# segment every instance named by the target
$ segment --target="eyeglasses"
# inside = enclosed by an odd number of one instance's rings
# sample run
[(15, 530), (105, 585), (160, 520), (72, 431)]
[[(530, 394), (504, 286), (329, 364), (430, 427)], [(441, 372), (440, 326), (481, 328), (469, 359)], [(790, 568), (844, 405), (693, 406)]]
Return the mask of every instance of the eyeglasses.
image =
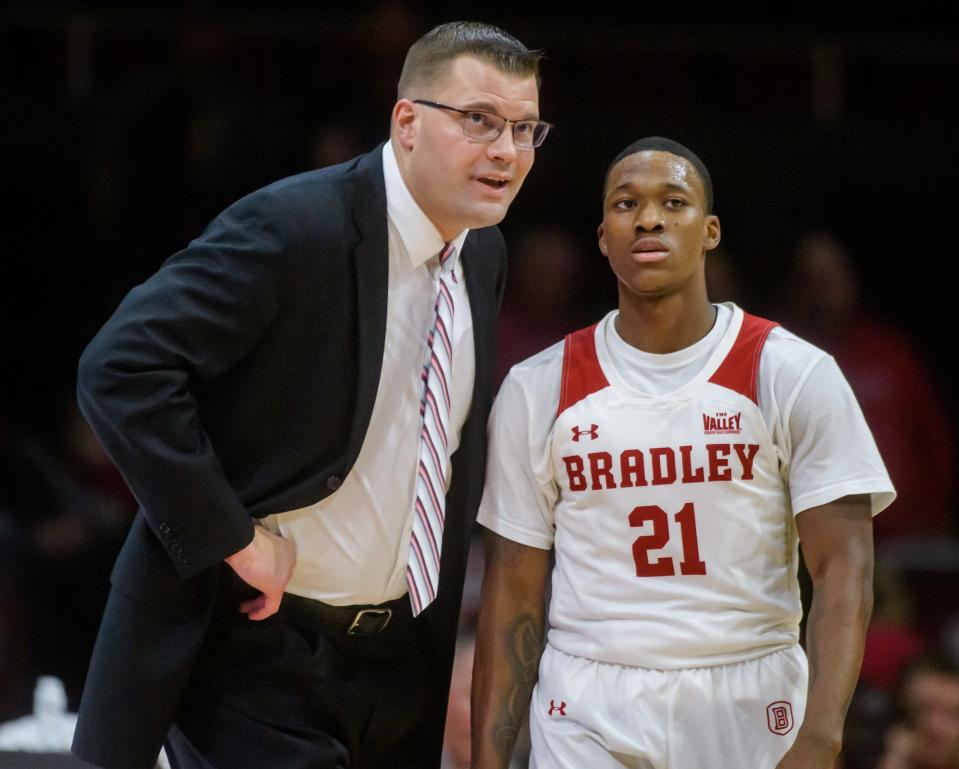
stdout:
[(512, 138), (516, 147), (526, 149), (538, 147), (542, 145), (552, 125), (548, 122), (537, 120), (510, 120), (494, 113), (478, 110), (465, 110), (428, 100), (414, 99), (414, 103), (462, 114), (462, 124), (464, 133), (467, 137), (484, 142), (492, 142), (499, 138), (508, 123), (512, 123)]

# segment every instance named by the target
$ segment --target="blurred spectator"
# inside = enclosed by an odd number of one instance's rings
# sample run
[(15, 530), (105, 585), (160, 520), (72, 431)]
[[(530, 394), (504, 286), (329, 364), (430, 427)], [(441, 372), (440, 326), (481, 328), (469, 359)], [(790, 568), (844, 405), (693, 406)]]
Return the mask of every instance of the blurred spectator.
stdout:
[(916, 735), (910, 725), (897, 721), (890, 725), (883, 737), (883, 751), (876, 764), (876, 769), (913, 769), (912, 756), (914, 747), (916, 743)]
[(516, 243), (510, 242), (509, 269), (506, 291), (497, 326), (497, 365), (496, 382), (498, 386), (513, 365), (543, 350), (562, 339), (567, 334), (598, 319), (589, 317), (592, 310), (590, 298), (580, 295), (583, 259), (597, 251), (594, 244), (587, 249), (562, 225), (536, 227), (526, 231)]
[(0, 421), (0, 722), (30, 713), (33, 683), (38, 671), (37, 629), (38, 603), (38, 562), (41, 557), (35, 550), (32, 534), (36, 521), (48, 521), (56, 507), (55, 498), (44, 474), (30, 455), (29, 439), (24, 439), (19, 431)]
[(874, 586), (874, 610), (867, 633), (860, 677), (861, 682), (889, 694), (893, 693), (906, 665), (921, 654), (926, 645), (926, 639), (914, 626), (915, 605), (899, 569), (891, 564), (880, 561), (876, 564)]
[(5, 532), (0, 532), (0, 724), (28, 712), (30, 687), (32, 682), (29, 672), (28, 655), (28, 627), (26, 623), (27, 609), (24, 605), (27, 587), (23, 577), (23, 567), (18, 562), (18, 554), (14, 544)]
[(883, 752), (878, 761), (875, 765), (876, 769), (913, 769), (914, 764), (912, 759), (915, 742), (915, 734), (912, 728), (901, 722), (894, 722), (886, 731), (883, 740)]
[(307, 144), (306, 160), (308, 168), (322, 168), (348, 161), (371, 147), (360, 138), (356, 123), (343, 119), (324, 121), (315, 128)]
[(955, 660), (942, 653), (931, 653), (917, 660), (906, 672), (900, 690), (900, 702), (906, 722), (912, 729), (911, 762), (908, 769), (959, 769), (959, 667)]
[(705, 274), (708, 298), (714, 303), (733, 302), (748, 311), (756, 311), (749, 305), (740, 276), (740, 270), (734, 257), (726, 247), (721, 245), (706, 255), (706, 265)]
[[(4, 713), (9, 717), (29, 712), (29, 696), (24, 700), (23, 686), (28, 682), (30, 692), (38, 675), (56, 675), (63, 681), (71, 709), (76, 710), (98, 624), (98, 612), (90, 609), (106, 601), (110, 568), (136, 505), (121, 477), (111, 464), (76, 409), (71, 394), (64, 411), (60, 441), (50, 442), (34, 431), (22, 430), (0, 435), (0, 525), (7, 533), (0, 537), (0, 550), (10, 554), (0, 562), (0, 582), (11, 583), (14, 594), (0, 601), (0, 610), (13, 620), (7, 633), (17, 640), (11, 643), (21, 666), (13, 671), (4, 670), (0, 685), (18, 701), (17, 712)], [(4, 690), (0, 705), (8, 698)]]
[(835, 769), (875, 769), (884, 748), (884, 734), (888, 725), (892, 723), (895, 712), (893, 698), (890, 694), (860, 682), (855, 691), (849, 705), (843, 731), (843, 747)]
[(946, 650), (946, 652), (953, 660), (959, 660), (959, 614), (948, 617), (944, 620), (942, 630), (942, 643)]
[(424, 25), (414, 4), (405, 0), (378, 0), (370, 6), (361, 10), (355, 15), (351, 44), (353, 51), (361, 51), (360, 55), (351, 56), (350, 67), (354, 66), (354, 59), (362, 59), (367, 74), (364, 83), (366, 102), (371, 113), (381, 115), (388, 114), (396, 100), (396, 80), (404, 61), (406, 50), (415, 41)]
[(114, 307), (123, 291), (151, 274), (163, 259), (199, 232), (224, 205), (295, 164), (297, 147), (284, 132), (289, 121), (276, 93), (254, 93), (255, 84), (236, 76), (236, 69), (251, 52), (230, 28), (225, 6), (192, 0), (170, 11), (172, 26), (166, 58), (124, 82), (120, 89), (99, 93), (86, 146), (86, 207), (90, 261), (103, 269), (91, 282), (96, 289), (110, 288), (103, 307)]
[(956, 452), (952, 417), (917, 346), (900, 330), (872, 316), (863, 305), (860, 278), (843, 244), (829, 232), (811, 232), (802, 238), (796, 250), (793, 279), (788, 287), (784, 325), (833, 354), (856, 394), (898, 493), (897, 500), (874, 521), (877, 542), (907, 535), (942, 535), (955, 532), (954, 505), (956, 488)]
[(28, 615), (26, 570), (23, 546), (18, 537), (21, 502), (16, 490), (7, 484), (11, 471), (18, 472), (21, 468), (14, 465), (15, 454), (9, 440), (5, 417), (0, 413), (0, 724), (29, 711), (32, 680), (28, 668), (29, 635), (26, 619)]

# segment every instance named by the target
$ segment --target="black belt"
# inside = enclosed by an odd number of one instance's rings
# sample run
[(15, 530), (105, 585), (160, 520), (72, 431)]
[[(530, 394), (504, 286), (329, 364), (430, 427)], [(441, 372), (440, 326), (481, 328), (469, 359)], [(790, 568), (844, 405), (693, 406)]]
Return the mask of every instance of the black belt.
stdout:
[(348, 635), (367, 636), (379, 635), (391, 627), (409, 623), (412, 619), (410, 600), (408, 595), (378, 605), (361, 605), (337, 606), (324, 603), (317, 600), (286, 593), (283, 597), (280, 611), (286, 613), (295, 620), (309, 624), (321, 623), (336, 626)]

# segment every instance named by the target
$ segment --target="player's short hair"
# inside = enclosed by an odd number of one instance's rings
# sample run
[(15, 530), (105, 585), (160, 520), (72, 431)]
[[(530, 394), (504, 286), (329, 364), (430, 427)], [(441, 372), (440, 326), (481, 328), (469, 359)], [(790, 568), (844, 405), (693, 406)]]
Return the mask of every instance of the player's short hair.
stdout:
[(702, 160), (689, 148), (673, 140), (658, 136), (648, 136), (632, 143), (620, 152), (609, 165), (604, 181), (603, 190), (604, 196), (607, 187), (610, 175), (613, 169), (620, 161), (629, 156), (644, 151), (660, 151), (669, 153), (685, 159), (693, 166), (703, 182), (705, 197), (705, 212), (711, 215), (713, 208), (713, 188), (710, 174)]
[[(414, 88), (433, 81), (444, 73), (453, 60), (463, 55), (471, 55), (491, 63), (503, 72), (520, 78), (535, 77), (538, 88), (540, 84), (539, 62), (543, 57), (542, 51), (529, 49), (513, 36), (496, 26), (480, 22), (457, 21), (439, 25), (421, 37), (408, 50), (398, 84), (398, 98), (409, 98)], [(421, 97), (427, 94), (414, 94)]]

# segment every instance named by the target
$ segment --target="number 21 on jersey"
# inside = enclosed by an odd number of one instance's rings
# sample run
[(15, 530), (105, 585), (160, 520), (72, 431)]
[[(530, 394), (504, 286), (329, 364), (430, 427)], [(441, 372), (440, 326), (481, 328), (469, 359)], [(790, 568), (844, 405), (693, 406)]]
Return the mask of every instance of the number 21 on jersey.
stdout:
[[(650, 560), (650, 552), (665, 547), (671, 537), (669, 515), (661, 507), (654, 505), (642, 505), (633, 509), (628, 518), (631, 527), (640, 527), (651, 521), (653, 525), (652, 533), (638, 537), (634, 542), (632, 547), (637, 577), (651, 577), (672, 576), (676, 574), (673, 557), (665, 556)], [(700, 559), (694, 505), (689, 501), (673, 517), (679, 528), (682, 545), (683, 557), (679, 564), (681, 575), (706, 575), (706, 564)]]

